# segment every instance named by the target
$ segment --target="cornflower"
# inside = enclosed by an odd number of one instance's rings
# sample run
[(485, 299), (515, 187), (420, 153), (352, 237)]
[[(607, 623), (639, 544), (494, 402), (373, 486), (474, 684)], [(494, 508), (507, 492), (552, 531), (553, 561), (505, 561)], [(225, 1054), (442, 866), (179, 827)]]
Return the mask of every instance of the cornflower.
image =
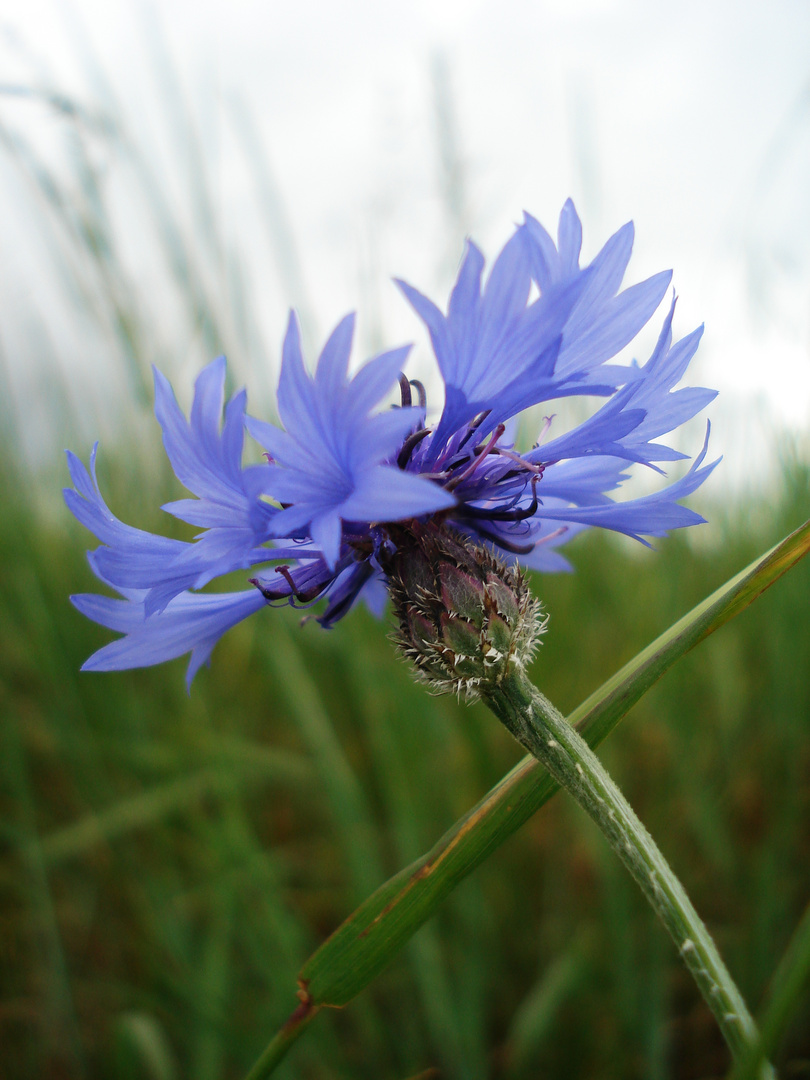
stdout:
[[(180, 410), (168, 380), (155, 369), (155, 409), (173, 471), (195, 498), (168, 503), (162, 509), (203, 530), (192, 542), (170, 539), (125, 525), (109, 511), (96, 482), (94, 446), (89, 469), (68, 451), (72, 488), (64, 492), (69, 509), (102, 543), (88, 555), (92, 571), (121, 598), (86, 593), (71, 598), (80, 612), (123, 636), (101, 648), (85, 662), (84, 670), (115, 670), (155, 664), (190, 652), (188, 686), (225, 631), (266, 605), (327, 603), (316, 621), (330, 628), (361, 598), (379, 614), (387, 597), (387, 572), (404, 530), (438, 529), (533, 569), (548, 572), (572, 568), (558, 549), (581, 530), (600, 526), (643, 541), (705, 520), (679, 503), (702, 483), (717, 463), (704, 465), (709, 437), (684, 476), (643, 497), (616, 502), (610, 496), (627, 478), (634, 462), (664, 473), (659, 463), (686, 457), (658, 440), (704, 409), (716, 392), (701, 387), (675, 390), (699, 344), (702, 328), (673, 341), (674, 295), (652, 354), (643, 365), (611, 363), (649, 321), (668, 291), (670, 271), (621, 290), (634, 239), (632, 222), (615, 232), (588, 267), (580, 267), (581, 224), (570, 199), (560, 214), (557, 242), (528, 214), (504, 247), (482, 286), (484, 256), (468, 242), (446, 314), (408, 283), (396, 283), (428, 330), (445, 391), (438, 422), (430, 421), (423, 384), (402, 375), (411, 346), (383, 353), (348, 376), (355, 317), (346, 316), (329, 337), (312, 376), (305, 367), (296, 317), (291, 314), (284, 342), (278, 394), (281, 428), (247, 415), (244, 389), (224, 403), (225, 359), (220, 356), (198, 375), (189, 419)], [(526, 453), (514, 448), (518, 415), (534, 405), (573, 395), (602, 397), (607, 400), (583, 423), (551, 439), (552, 418), (546, 418), (538, 443)], [(198, 592), (223, 574), (260, 567), (245, 591)], [(266, 452), (262, 465), (242, 465), (245, 428)], [(399, 383), (399, 404), (377, 411)]]

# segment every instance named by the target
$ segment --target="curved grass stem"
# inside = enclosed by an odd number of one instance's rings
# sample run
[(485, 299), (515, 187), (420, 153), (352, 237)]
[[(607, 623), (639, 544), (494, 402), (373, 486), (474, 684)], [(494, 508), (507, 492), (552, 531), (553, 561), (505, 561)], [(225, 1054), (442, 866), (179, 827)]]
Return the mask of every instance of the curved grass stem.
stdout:
[[(484, 700), (510, 732), (585, 809), (632, 875), (667, 930), (711, 1010), (735, 1059), (747, 1054), (759, 1039), (756, 1026), (712, 939), (663, 855), (595, 754), (579, 734), (527, 679), (521, 669), (514, 668), (496, 687), (481, 687)], [(769, 1080), (775, 1074), (766, 1061), (757, 1072), (758, 1080)]]
[(247, 1075), (245, 1080), (264, 1080), (272, 1074), (276, 1067), (283, 1059), (290, 1048), (319, 1011), (319, 1007), (314, 1005), (304, 990), (299, 993), (300, 1004), (272, 1039)]

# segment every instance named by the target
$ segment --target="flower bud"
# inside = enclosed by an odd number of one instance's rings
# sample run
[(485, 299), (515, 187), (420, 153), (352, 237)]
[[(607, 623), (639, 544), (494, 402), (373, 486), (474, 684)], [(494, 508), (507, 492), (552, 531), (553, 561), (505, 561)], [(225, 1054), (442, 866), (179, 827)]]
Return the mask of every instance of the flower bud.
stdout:
[(396, 550), (386, 558), (384, 566), (399, 628), (393, 637), (403, 653), (414, 663), (420, 680), (430, 685), (435, 692), (465, 693), (468, 698), (499, 684), (507, 672), (530, 661), (547, 621), (521, 570), (500, 560), (490, 550), (435, 522), (412, 522), (405, 526), (388, 527)]

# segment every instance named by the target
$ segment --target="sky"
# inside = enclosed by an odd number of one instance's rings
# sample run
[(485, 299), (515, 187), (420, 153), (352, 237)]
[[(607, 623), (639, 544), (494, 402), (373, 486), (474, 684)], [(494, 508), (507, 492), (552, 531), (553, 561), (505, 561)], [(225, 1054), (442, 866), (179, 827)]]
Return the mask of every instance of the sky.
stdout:
[[(714, 449), (725, 454), (736, 479), (765, 475), (781, 428), (806, 434), (810, 416), (810, 4), (796, 0), (761, 2), (625, 0), (415, 0), (411, 3), (310, 0), (287, 2), (162, 0), (160, 5), (92, 0), (1, 0), (0, 122), (31, 137), (58, 170), (63, 163), (59, 116), (19, 90), (48, 86), (91, 110), (109, 108), (111, 88), (130, 137), (148, 158), (172, 212), (206, 262), (205, 207), (194, 207), (183, 168), (196, 156), (207, 172), (219, 229), (244, 256), (246, 305), (261, 349), (236, 349), (235, 368), (246, 383), (270, 387), (290, 304), (301, 308), (311, 350), (347, 310), (359, 309), (362, 352), (415, 339), (417, 374), (428, 364), (424, 338), (390, 280), (403, 276), (443, 303), (467, 234), (492, 258), (526, 209), (552, 229), (565, 198), (572, 195), (583, 219), (586, 254), (593, 255), (616, 227), (634, 219), (636, 244), (628, 281), (671, 267), (678, 296), (676, 334), (707, 325), (691, 380), (722, 391), (711, 411)], [(0, 309), (29, 316), (0, 335), (19, 399), (39, 393), (44, 381), (27, 359), (23, 336), (48, 313), (51, 361), (103, 386), (103, 345), (66, 311), (35, 206), (18, 175), (0, 161), (0, 182), (9, 185), (0, 212), (0, 241), (8, 255), (0, 272)], [(160, 322), (161, 292), (137, 216), (116, 176), (117, 160), (98, 152), (122, 220), (122, 240), (144, 310)], [(205, 342), (171, 340), (174, 373), (190, 380), (205, 358)], [(199, 139), (194, 150), (173, 105), (175, 81)], [(263, 190), (251, 160), (261, 147)], [(690, 431), (690, 449), (703, 440)]]

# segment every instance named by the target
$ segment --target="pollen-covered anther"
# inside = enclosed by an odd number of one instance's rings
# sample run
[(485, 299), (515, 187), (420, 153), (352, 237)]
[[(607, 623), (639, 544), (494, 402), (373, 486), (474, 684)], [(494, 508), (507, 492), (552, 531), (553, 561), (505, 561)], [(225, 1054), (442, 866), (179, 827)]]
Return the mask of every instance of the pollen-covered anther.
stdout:
[(474, 697), (487, 685), (497, 685), (512, 666), (523, 666), (530, 661), (545, 625), (538, 601), (533, 597), (522, 574), (493, 555), (490, 550), (437, 523), (415, 523), (391, 528), (391, 538), (397, 548), (385, 568), (399, 626), (395, 638), (403, 653), (415, 664), (418, 678), (438, 693), (449, 692)]

